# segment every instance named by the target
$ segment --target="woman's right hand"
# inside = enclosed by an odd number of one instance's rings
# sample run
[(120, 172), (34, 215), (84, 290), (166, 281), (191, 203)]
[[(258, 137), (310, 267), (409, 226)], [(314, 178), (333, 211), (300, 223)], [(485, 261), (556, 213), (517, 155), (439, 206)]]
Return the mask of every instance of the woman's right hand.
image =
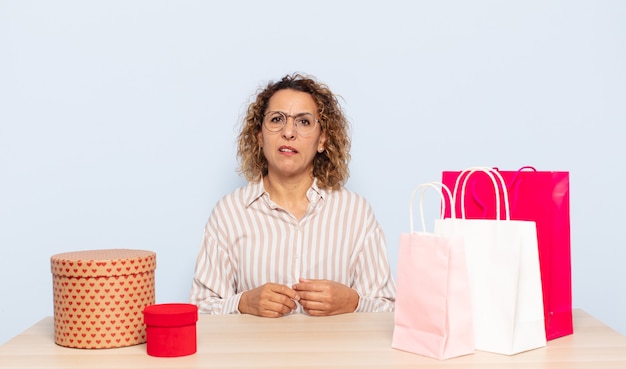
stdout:
[(245, 291), (242, 295), (239, 302), (238, 309), (242, 314), (248, 314), (266, 317), (281, 317), (288, 314), (297, 308), (296, 302), (301, 298), (296, 291), (287, 286), (273, 283), (268, 283), (251, 290)]

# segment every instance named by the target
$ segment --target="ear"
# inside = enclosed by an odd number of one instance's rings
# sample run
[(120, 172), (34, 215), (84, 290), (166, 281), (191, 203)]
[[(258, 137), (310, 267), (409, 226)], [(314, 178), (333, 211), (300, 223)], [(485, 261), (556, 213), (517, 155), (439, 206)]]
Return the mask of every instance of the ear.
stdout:
[(258, 134), (257, 132), (257, 138), (259, 147), (262, 148), (263, 148), (263, 137), (262, 130), (259, 130)]
[[(318, 141), (318, 152), (322, 152), (325, 148), (326, 140), (327, 140), (325, 132), (322, 132)], [(320, 150), (321, 148), (321, 151)]]

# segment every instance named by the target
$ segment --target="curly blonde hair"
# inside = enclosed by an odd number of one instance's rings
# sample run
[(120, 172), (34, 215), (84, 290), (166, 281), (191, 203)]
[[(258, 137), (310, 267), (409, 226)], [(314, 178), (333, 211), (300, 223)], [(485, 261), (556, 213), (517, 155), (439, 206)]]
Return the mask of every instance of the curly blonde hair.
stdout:
[(344, 185), (349, 176), (350, 147), (351, 143), (349, 135), (350, 127), (337, 98), (326, 85), (319, 82), (310, 76), (295, 73), (285, 76), (278, 82), (269, 82), (266, 87), (259, 89), (255, 100), (248, 107), (238, 138), (238, 156), (240, 164), (239, 171), (249, 181), (255, 182), (261, 180), (268, 173), (268, 164), (259, 142), (258, 135), (262, 127), (262, 120), (267, 108), (270, 99), (278, 90), (289, 89), (309, 93), (313, 98), (318, 108), (319, 121), (322, 132), (326, 134), (325, 150), (314, 157), (313, 164), (313, 177), (317, 178), (319, 188), (337, 189)]

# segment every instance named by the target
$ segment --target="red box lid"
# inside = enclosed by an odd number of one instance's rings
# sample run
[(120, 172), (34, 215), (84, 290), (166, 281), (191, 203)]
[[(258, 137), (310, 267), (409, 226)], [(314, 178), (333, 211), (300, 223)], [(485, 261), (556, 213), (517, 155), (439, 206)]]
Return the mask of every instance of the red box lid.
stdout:
[(143, 311), (144, 317), (144, 321), (147, 326), (181, 326), (195, 324), (198, 318), (198, 309), (196, 305), (184, 303), (168, 303), (166, 304), (156, 304), (145, 307)]

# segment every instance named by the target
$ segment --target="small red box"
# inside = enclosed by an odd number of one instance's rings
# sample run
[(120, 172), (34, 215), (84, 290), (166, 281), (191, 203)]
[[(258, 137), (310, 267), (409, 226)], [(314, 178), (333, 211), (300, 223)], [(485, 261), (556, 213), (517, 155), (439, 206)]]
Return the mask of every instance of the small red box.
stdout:
[(196, 330), (196, 323), (198, 319), (198, 309), (196, 305), (181, 303), (171, 303), (167, 304), (158, 304), (147, 306), (143, 311), (146, 328), (147, 353), (151, 356), (164, 357), (172, 357), (189, 355), (195, 353), (197, 349)]

